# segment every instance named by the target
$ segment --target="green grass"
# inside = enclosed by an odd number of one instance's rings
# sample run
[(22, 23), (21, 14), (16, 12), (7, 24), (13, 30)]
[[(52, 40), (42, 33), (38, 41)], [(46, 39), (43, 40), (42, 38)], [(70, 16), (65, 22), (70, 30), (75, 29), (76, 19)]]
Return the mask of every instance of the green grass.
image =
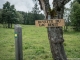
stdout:
[[(24, 60), (53, 60), (52, 57), (50, 50), (50, 46), (47, 34), (47, 29), (44, 27), (36, 27), (33, 25), (21, 25), (22, 27), (22, 31), (23, 41), (22, 39), (23, 43), (22, 42), (23, 46), (23, 56)], [(14, 33), (14, 29), (2, 28), (1, 24), (0, 26), (0, 60), (15, 60), (15, 42)], [(80, 32), (68, 31), (69, 32), (64, 32), (64, 38), (65, 40), (64, 45), (65, 51), (67, 55), (68, 58), (80, 58)]]

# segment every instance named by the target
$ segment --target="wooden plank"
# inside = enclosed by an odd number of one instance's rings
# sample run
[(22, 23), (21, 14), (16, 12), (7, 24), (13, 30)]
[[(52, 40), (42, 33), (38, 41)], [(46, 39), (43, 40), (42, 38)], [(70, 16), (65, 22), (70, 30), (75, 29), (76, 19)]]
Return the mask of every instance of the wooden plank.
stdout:
[(57, 27), (64, 26), (65, 25), (64, 20), (65, 19), (53, 19), (49, 20), (37, 20), (35, 21), (35, 25), (38, 27)]

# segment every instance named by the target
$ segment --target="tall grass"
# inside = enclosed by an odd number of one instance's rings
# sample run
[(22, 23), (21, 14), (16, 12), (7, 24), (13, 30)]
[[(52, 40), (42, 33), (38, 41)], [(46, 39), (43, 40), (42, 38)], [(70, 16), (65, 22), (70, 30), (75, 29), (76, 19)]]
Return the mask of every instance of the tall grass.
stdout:
[[(23, 41), (22, 39), (23, 49), (23, 56), (24, 60), (52, 60), (52, 56), (50, 50), (50, 46), (47, 34), (47, 29), (44, 27), (42, 27), (38, 28), (40, 27), (36, 27), (33, 25), (21, 25), (22, 27), (22, 37)], [(4, 28), (0, 27), (0, 60), (15, 60), (15, 42), (14, 33), (14, 29), (12, 29)], [(70, 32), (64, 32), (64, 41), (65, 39), (64, 45), (65, 51), (67, 55), (68, 58), (80, 58), (80, 41), (79, 43), (80, 39), (80, 32), (68, 31)]]

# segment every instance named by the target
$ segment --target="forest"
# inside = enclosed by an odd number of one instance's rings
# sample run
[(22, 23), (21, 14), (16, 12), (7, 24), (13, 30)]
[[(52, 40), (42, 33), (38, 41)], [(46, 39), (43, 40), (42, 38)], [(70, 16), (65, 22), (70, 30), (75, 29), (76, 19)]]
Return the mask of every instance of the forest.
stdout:
[(4, 5), (3, 3), (3, 7), (4, 8), (0, 9), (0, 23), (3, 24), (3, 27), (8, 28), (12, 28), (12, 24), (21, 24), (30, 25), (34, 25), (35, 24), (35, 20), (40, 20), (44, 19), (44, 15), (41, 13), (39, 12), (41, 12), (38, 7), (37, 3), (35, 3), (34, 8), (33, 6), (32, 11), (29, 12), (19, 11), (16, 10), (14, 5), (11, 5), (10, 2), (7, 1)]

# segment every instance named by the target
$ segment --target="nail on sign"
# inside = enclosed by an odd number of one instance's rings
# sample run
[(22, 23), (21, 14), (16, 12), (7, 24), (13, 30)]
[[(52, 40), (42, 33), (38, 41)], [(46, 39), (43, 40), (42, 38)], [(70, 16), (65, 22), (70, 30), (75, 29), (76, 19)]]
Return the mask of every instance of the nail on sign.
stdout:
[(52, 19), (50, 20), (37, 20), (35, 21), (35, 25), (38, 27), (44, 27), (42, 26), (47, 27), (55, 27), (64, 26), (65, 25), (64, 20), (65, 19)]

